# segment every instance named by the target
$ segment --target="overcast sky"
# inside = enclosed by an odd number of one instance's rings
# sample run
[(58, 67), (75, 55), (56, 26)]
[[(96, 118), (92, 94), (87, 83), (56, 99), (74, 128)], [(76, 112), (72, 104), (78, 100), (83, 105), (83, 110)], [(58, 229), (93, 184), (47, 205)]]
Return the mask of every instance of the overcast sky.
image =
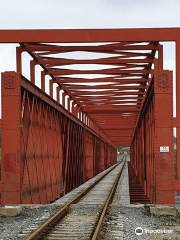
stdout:
[[(155, 27), (153, 28), (162, 27), (180, 27), (180, 0), (88, 0), (27, 0), (0, 0), (0, 29), (57, 29), (90, 28), (134, 28)], [(0, 45), (0, 71), (11, 70), (15, 70), (15, 48), (13, 44), (4, 46)], [(164, 69), (171, 69), (175, 71), (174, 64), (174, 48), (173, 44), (169, 43), (164, 45)], [(24, 71), (28, 78), (28, 72), (25, 67)]]
[(0, 0), (0, 29), (11, 29), (22, 28), (26, 29), (35, 28), (90, 28), (110, 28), (153, 27), (180, 27), (180, 0), (88, 0), (90, 1), (84, 0)]

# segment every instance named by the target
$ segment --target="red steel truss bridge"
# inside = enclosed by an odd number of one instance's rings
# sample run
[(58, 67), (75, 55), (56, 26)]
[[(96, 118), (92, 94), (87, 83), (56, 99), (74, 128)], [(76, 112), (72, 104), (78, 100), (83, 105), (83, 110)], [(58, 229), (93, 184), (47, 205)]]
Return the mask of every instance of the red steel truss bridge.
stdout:
[[(52, 30), (0, 30), (0, 43), (18, 43), (16, 50), (16, 72), (10, 71), (1, 73), (2, 91), (2, 118), (0, 122), (1, 134), (1, 179), (0, 184), (1, 204), (44, 204), (52, 202), (112, 165), (117, 161), (117, 146), (130, 146), (131, 154), (131, 170), (150, 202), (160, 204), (174, 204), (174, 191), (180, 192), (180, 28), (167, 28), (165, 29), (120, 29)], [(173, 75), (171, 71), (163, 69), (163, 41), (176, 43), (176, 117), (173, 117)], [(32, 57), (29, 65), (30, 71), (30, 79), (26, 79), (22, 74), (23, 56), (24, 51)], [(174, 149), (173, 128), (176, 128), (177, 146), (177, 160), (173, 160), (175, 153)], [(36, 78), (36, 65), (42, 66), (41, 78)], [(41, 87), (36, 87), (38, 81)], [(45, 79), (48, 75), (50, 80)]]

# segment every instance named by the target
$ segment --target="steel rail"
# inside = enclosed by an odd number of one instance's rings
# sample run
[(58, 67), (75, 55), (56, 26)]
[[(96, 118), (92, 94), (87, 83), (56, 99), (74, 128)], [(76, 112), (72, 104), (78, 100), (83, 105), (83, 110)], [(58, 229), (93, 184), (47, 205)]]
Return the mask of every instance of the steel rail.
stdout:
[[(68, 213), (69, 208), (71, 204), (75, 204), (76, 203), (83, 197), (96, 185), (105, 177), (121, 163), (122, 162), (119, 162), (104, 174), (92, 184), (87, 188), (84, 190), (73, 199), (67, 203), (56, 213), (51, 217), (36, 230), (25, 239), (28, 240), (35, 240), (39, 238), (43, 233), (55, 223), (62, 218)], [(122, 170), (124, 166), (125, 165), (123, 165)], [(119, 177), (119, 174), (118, 175)]]
[(104, 217), (105, 217), (109, 204), (112, 202), (113, 198), (114, 195), (120, 178), (125, 165), (125, 161), (121, 169), (121, 170), (118, 174), (114, 183), (112, 187), (109, 195), (106, 200), (105, 205), (104, 203), (103, 209), (99, 217), (96, 228), (91, 239), (92, 240), (96, 240), (98, 238), (99, 232), (100, 232)]

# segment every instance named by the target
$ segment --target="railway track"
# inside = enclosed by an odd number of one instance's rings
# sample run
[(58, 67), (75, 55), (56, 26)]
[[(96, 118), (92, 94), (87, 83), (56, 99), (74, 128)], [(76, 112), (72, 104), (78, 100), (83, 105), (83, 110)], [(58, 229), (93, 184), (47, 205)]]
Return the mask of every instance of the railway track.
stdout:
[(79, 194), (72, 200), (67, 203), (56, 213), (25, 239), (28, 240), (43, 239), (47, 240), (51, 239), (52, 240), (60, 239), (65, 240), (73, 240), (79, 239), (86, 240), (90, 239), (93, 240), (98, 239), (99, 232), (100, 232), (104, 217), (105, 217), (108, 207), (112, 201), (122, 172), (125, 164), (125, 161), (117, 164), (104, 174), (91, 185), (86, 189)]

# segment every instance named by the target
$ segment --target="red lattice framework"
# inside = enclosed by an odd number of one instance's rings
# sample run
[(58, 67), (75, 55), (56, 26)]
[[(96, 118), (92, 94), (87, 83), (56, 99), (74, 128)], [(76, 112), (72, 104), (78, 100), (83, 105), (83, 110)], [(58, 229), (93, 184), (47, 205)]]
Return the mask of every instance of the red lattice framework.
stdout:
[[(116, 162), (116, 149), (109, 144), (89, 128), (68, 112), (59, 104), (19, 74), (14, 72), (7, 72), (2, 74), (2, 104), (3, 108), (2, 129), (2, 160), (2, 185), (1, 200), (2, 204), (16, 203), (49, 203), (55, 200), (65, 193), (69, 192), (111, 165)], [(109, 161), (105, 161), (104, 157), (100, 157), (106, 153)], [(92, 154), (89, 156), (88, 150)]]
[[(116, 145), (129, 145), (131, 141), (138, 117), (141, 110), (148, 83), (150, 82), (149, 74), (151, 73), (151, 68), (156, 50), (160, 47), (157, 42), (145, 42), (141, 43), (135, 42), (119, 42), (115, 43), (102, 43), (95, 46), (69, 46), (41, 44), (30, 44), (24, 43), (17, 49), (18, 71), (21, 72), (20, 56), (23, 51), (29, 52), (34, 59), (31, 62), (31, 82), (35, 84), (35, 66), (39, 64), (45, 69), (41, 73), (41, 89), (45, 92), (45, 76), (49, 74), (52, 78), (49, 82), (50, 96), (53, 96), (53, 84), (58, 84), (57, 91), (57, 100), (60, 101), (59, 92), (63, 90), (62, 97), (62, 105), (67, 107), (68, 110), (76, 113), (79, 119), (96, 131), (100, 128), (106, 135), (111, 142)], [(62, 58), (61, 55), (65, 53), (77, 53), (81, 54), (84, 53), (91, 54), (95, 59), (77, 59)], [(87, 70), (90, 64), (95, 69)], [(67, 102), (65, 105), (65, 96), (68, 96)], [(111, 119), (108, 115), (111, 114)], [(124, 137), (119, 138), (119, 135)], [(83, 68), (80, 70), (76, 69)]]
[[(172, 195), (174, 190), (180, 190), (179, 178), (180, 168), (179, 158), (180, 154), (179, 140), (180, 130), (179, 120), (180, 116), (179, 92), (180, 64), (180, 29), (170, 28), (172, 29), (134, 29), (76, 30), (0, 30), (0, 43), (19, 43), (17, 50), (17, 72), (7, 72), (2, 74), (2, 118), (1, 122), (2, 136), (2, 163), (1, 200), (2, 204), (15, 203), (48, 203), (73, 189), (116, 162), (116, 146), (131, 146), (131, 160), (136, 173), (145, 191), (151, 202), (164, 203), (165, 198), (169, 204), (174, 202)], [(159, 41), (176, 41), (176, 86), (177, 91), (176, 118), (172, 116), (172, 80), (171, 73), (163, 70), (163, 48)], [(22, 52), (28, 52), (32, 58), (30, 62), (30, 80), (25, 79), (22, 75)], [(173, 127), (177, 127), (177, 181), (173, 177)], [(41, 79), (36, 79), (36, 65), (42, 66)], [(160, 152), (160, 146), (169, 146), (170, 151), (166, 153)], [(47, 76), (51, 77), (49, 81), (45, 80)], [(36, 86), (40, 81), (40, 89)], [(48, 83), (49, 93), (46, 93)]]

